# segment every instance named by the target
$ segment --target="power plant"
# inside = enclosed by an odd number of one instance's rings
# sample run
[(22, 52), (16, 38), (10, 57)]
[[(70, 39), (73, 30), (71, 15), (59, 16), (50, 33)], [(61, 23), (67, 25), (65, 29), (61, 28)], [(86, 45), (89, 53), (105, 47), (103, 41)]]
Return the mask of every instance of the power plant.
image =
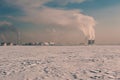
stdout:
[(95, 42), (95, 40), (88, 40), (88, 45), (93, 45)]

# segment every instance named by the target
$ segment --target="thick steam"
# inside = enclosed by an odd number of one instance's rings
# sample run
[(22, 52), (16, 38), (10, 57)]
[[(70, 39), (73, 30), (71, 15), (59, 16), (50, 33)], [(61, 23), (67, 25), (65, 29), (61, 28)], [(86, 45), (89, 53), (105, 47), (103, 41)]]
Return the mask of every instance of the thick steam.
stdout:
[(82, 31), (88, 40), (94, 40), (95, 38), (95, 32), (94, 28), (95, 24), (96, 24), (94, 19), (92, 17), (83, 15), (82, 16), (79, 14), (75, 14), (75, 16), (76, 16), (78, 21), (78, 25), (76, 26), (78, 26), (81, 31), (82, 29)]
[[(50, 25), (54, 25), (59, 27), (74, 28), (81, 30), (84, 34), (86, 39), (89, 40), (94, 40), (95, 38), (95, 32), (94, 28), (95, 24), (96, 24), (94, 19), (92, 18), (94, 17), (88, 16), (87, 16), (83, 14), (78, 10), (64, 10), (48, 8), (43, 8), (39, 14), (39, 16), (29, 16), (29, 21), (30, 19), (30, 17), (32, 18), (31, 21), (32, 22), (33, 22), (36, 21), (36, 22), (34, 23), (43, 24)], [(38, 13), (37, 11), (36, 13)], [(36, 20), (37, 20), (39, 21), (37, 21)]]

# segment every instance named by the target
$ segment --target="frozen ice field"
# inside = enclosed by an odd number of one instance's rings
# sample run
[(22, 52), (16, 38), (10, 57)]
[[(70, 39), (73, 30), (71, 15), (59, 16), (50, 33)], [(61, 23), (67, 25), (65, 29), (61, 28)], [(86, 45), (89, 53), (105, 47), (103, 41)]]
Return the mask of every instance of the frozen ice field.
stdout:
[(120, 80), (120, 46), (10, 46), (1, 46), (0, 49), (0, 80)]

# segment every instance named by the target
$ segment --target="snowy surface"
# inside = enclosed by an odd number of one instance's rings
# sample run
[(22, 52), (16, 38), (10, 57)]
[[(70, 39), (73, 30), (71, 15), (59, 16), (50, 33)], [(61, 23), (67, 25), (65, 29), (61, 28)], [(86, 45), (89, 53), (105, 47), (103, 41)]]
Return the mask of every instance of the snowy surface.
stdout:
[(0, 48), (0, 80), (120, 80), (120, 46), (50, 46), (17, 46), (9, 47), (11, 46), (6, 47), (2, 46)]

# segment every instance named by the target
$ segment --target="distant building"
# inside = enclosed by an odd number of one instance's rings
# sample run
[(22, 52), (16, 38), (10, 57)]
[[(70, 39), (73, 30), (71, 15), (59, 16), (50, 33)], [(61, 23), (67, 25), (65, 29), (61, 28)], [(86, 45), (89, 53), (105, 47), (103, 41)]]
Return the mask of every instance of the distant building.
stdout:
[(49, 42), (43, 42), (44, 47), (45, 46), (49, 46)]
[(44, 42), (39, 42), (39, 44), (37, 45), (44, 46)]
[(7, 46), (7, 43), (6, 42), (2, 42), (1, 41), (0, 46)]
[(15, 44), (11, 43), (7, 43), (7, 46), (13, 46)]
[(1, 44), (0, 42), (0, 46), (13, 46), (15, 44), (11, 43), (2, 42)]
[(23, 45), (36, 46), (54, 46), (56, 44), (53, 42), (31, 42), (27, 43), (23, 44)]
[(53, 42), (49, 42), (50, 47), (51, 46), (54, 46), (56, 44)]
[(33, 45), (33, 44), (29, 42), (30, 43), (26, 43), (23, 45), (30, 45), (28, 46), (32, 45)]

